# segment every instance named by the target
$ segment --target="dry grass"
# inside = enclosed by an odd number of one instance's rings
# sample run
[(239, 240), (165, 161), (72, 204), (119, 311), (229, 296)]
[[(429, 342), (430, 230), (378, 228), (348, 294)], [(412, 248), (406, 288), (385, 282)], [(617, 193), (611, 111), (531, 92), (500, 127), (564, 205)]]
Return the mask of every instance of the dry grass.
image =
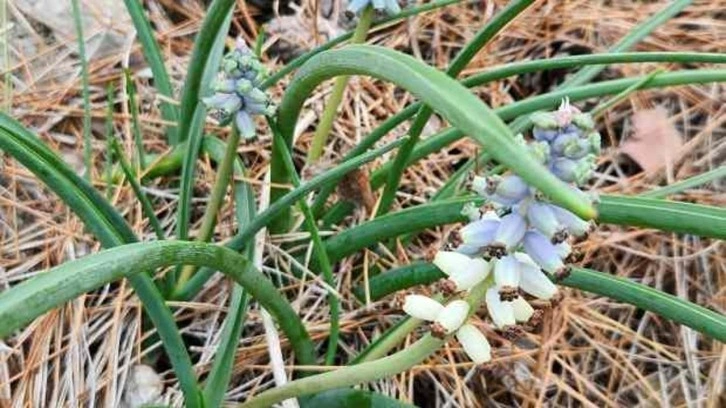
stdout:
[[(513, 344), (488, 331), (496, 346), (494, 363), (483, 369), (472, 367), (454, 342), (414, 370), (369, 385), (371, 389), (425, 406), (666, 406), (711, 407), (724, 406), (725, 347), (693, 331), (634, 308), (567, 289), (563, 301), (545, 317), (541, 330)], [(36, 320), (0, 348), (0, 406), (117, 406), (130, 367), (160, 345), (142, 347), (140, 303), (124, 281), (86, 295)], [(726, 153), (726, 90), (721, 83), (638, 92), (605, 115), (601, 129), (608, 145), (593, 185), (600, 191), (632, 194), (695, 175), (723, 164)], [(582, 246), (587, 266), (642, 282), (722, 312), (726, 304), (726, 256), (722, 242), (648, 230), (603, 226)], [(101, 249), (76, 218), (24, 168), (5, 156), (0, 174), (0, 278), (3, 289), (57, 264)], [(541, 2), (523, 14), (473, 61), (465, 75), (507, 62), (579, 52), (603, 52), (648, 15), (663, 7), (665, 2), (639, 3), (572, 0)], [(81, 110), (77, 59), (64, 42), (50, 40), (40, 24), (25, 24), (16, 16), (36, 50), (31, 54), (15, 48), (13, 115), (38, 132), (45, 141), (77, 168), (81, 158)], [(338, 264), (338, 289), (343, 296), (341, 361), (347, 360), (402, 316), (391, 298), (365, 307), (356, 301), (350, 289), (361, 280), (360, 267), (402, 265), (443, 244), (452, 226), (423, 233), (413, 244), (394, 253), (363, 253)], [(409, 52), (441, 68), (504, 1), (473, 6), (457, 6), (423, 16), (371, 36), (371, 42)], [(382, 120), (413, 100), (391, 85), (360, 77), (351, 83), (325, 159), (335, 161)], [(664, 106), (687, 142), (675, 165), (646, 175), (617, 151), (619, 141), (630, 134), (630, 117), (634, 111), (655, 106)], [(637, 46), (642, 51), (724, 51), (726, 40), (725, 1), (698, 1)], [(201, 376), (210, 369), (230, 292), (230, 284), (217, 275), (193, 302), (173, 305)], [(281, 289), (294, 303), (315, 339), (323, 339), (327, 333), (328, 310), (323, 286), (311, 281), (301, 282), (292, 276), (290, 260), (280, 243), (308, 246), (306, 235), (296, 232), (268, 239), (265, 250), (266, 273), (286, 275), (294, 284)], [(179, 88), (204, 8), (193, 1), (179, 3), (162, 0), (151, 4), (152, 15), (175, 85)], [(227, 399), (240, 401), (273, 385), (261, 316), (255, 305), (247, 318)], [(404, 207), (422, 203), (443, 184), (456, 166), (476, 152), (474, 143), (462, 140), (407, 170), (397, 204)], [(118, 84), (124, 60), (142, 77), (143, 59), (136, 44), (90, 64), (94, 109), (96, 180), (102, 180), (104, 89), (109, 80)], [(565, 72), (557, 71), (497, 82), (476, 91), (496, 107), (544, 91), (563, 79)], [(153, 88), (144, 78), (139, 82), (146, 149), (162, 153), (166, 148)], [(270, 136), (264, 133), (257, 141), (239, 147), (256, 186), (263, 181), (270, 148)], [(153, 238), (129, 187), (112, 190), (112, 200), (138, 234)], [(173, 234), (177, 193), (167, 180), (148, 186), (168, 233)], [(722, 179), (711, 186), (689, 190), (676, 198), (722, 206), (726, 204)], [(200, 165), (196, 184), (197, 218), (215, 175), (205, 158)], [(256, 33), (254, 6), (239, 7), (233, 24), (235, 33)], [(657, 64), (613, 65), (600, 78), (632, 76), (651, 71)], [(178, 407), (181, 395), (169, 369), (162, 360), (157, 366), (166, 381), (165, 400)], [(131, 153), (130, 115), (119, 108), (114, 116), (116, 132)], [(228, 201), (215, 238), (220, 241), (234, 234), (233, 205)], [(311, 98), (302, 120), (312, 124), (330, 87), (328, 83)], [(303, 158), (312, 128), (301, 133), (296, 152)], [(312, 33), (311, 1), (304, 1), (305, 31)], [(365, 221), (368, 212), (362, 208), (339, 229)], [(289, 348), (283, 338), (281, 346), (290, 365)], [(444, 125), (431, 120), (431, 133)], [(397, 129), (389, 138), (402, 135), (406, 129)], [(579, 106), (592, 107), (597, 100)], [(117, 100), (126, 98), (119, 90)]]

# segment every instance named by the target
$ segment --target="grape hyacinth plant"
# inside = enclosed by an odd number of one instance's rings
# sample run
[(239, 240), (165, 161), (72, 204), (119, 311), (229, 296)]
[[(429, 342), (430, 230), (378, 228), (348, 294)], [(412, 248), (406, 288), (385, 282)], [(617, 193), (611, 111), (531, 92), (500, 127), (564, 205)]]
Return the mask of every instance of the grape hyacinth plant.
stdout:
[[(528, 323), (536, 311), (524, 298), (524, 294), (546, 301), (551, 300), (558, 292), (553, 280), (561, 280), (569, 274), (572, 253), (569, 238), (583, 238), (592, 228), (593, 224), (546, 200), (539, 192), (515, 173), (502, 176), (481, 177), (475, 176), (471, 184), (474, 191), (486, 200), (485, 211), (472, 204), (466, 205), (461, 212), (471, 221), (459, 231), (460, 243), (453, 251), (438, 251), (432, 262), (448, 277), (442, 286), (448, 293), (465, 292), (487, 280), (485, 300), (487, 311), (495, 327), (504, 331), (516, 332), (515, 326), (519, 323)], [(534, 140), (528, 147), (551, 172), (576, 189), (590, 178), (597, 155), (600, 151), (600, 139), (590, 115), (581, 112), (565, 99), (558, 110), (551, 112), (538, 112), (532, 116)], [(434, 300), (418, 295), (408, 295), (403, 310), (411, 316), (434, 322), (432, 333), (440, 337), (458, 330), (464, 323), (468, 308), (463, 312), (461, 307), (448, 307), (462, 301), (455, 301), (444, 307)], [(475, 335), (471, 325), (467, 325), (463, 336), (456, 334), (465, 351), (478, 363), (487, 361), (491, 358), (489, 345), (478, 330)], [(579, 169), (576, 176), (559, 172), (556, 165), (561, 159), (573, 162), (571, 167)]]
[[(726, 70), (697, 64), (726, 64), (725, 54), (690, 52), (626, 52), (691, 2), (676, 0), (659, 10), (603, 53), (470, 66), (474, 58), (490, 43), (490, 56), (512, 58), (511, 41), (490, 42), (530, 7), (551, 7), (532, 0), (488, 3), (484, 14), (478, 1), (434, 0), (401, 8), (397, 0), (350, 0), (346, 11), (357, 16), (356, 28), (286, 62), (270, 45), (275, 39), (258, 32), (251, 2), (238, 14), (235, 0), (212, 0), (201, 24), (185, 22), (185, 30), (197, 30), (189, 59), (174, 54), (174, 67), (188, 61), (184, 79), (167, 71), (167, 56), (190, 48), (170, 44), (190, 37), (156, 34), (144, 1), (124, 0), (141, 47), (129, 47), (134, 65), (108, 56), (98, 68), (81, 54), (82, 71), (83, 121), (69, 115), (36, 133), (38, 110), (15, 106), (33, 98), (15, 98), (0, 115), (0, 148), (12, 188), (2, 185), (2, 196), (26, 189), (28, 175), (13, 165), (22, 164), (45, 188), (33, 188), (31, 203), (12, 206), (11, 222), (3, 222), (3, 242), (15, 242), (16, 259), (0, 264), (0, 361), (4, 374), (2, 404), (77, 406), (133, 401), (137, 405), (204, 407), (337, 406), (405, 407), (413, 397), (420, 367), (444, 364), (456, 375), (469, 370), (456, 387), (488, 383), (491, 376), (478, 366), (488, 363), (524, 368), (530, 359), (497, 347), (520, 348), (515, 339), (553, 321), (547, 313), (571, 288), (631, 305), (632, 316), (644, 311), (658, 316), (658, 330), (672, 322), (688, 327), (673, 341), (713, 350), (726, 339), (726, 321), (717, 301), (722, 288), (698, 284), (673, 294), (649, 286), (649, 276), (600, 272), (577, 265), (598, 268), (598, 254), (584, 258), (577, 250), (601, 245), (590, 234), (597, 224), (665, 231), (679, 249), (677, 262), (691, 258), (687, 251), (702, 244), (699, 261), (711, 266), (718, 243), (699, 243), (726, 238), (726, 209), (677, 200), (681, 192), (724, 177), (723, 167), (636, 196), (639, 188), (597, 190), (593, 172), (613, 159), (602, 152), (599, 129), (614, 129), (607, 111), (643, 89), (726, 82)], [(451, 6), (488, 20), (475, 30), (455, 32), (465, 43), (452, 45), (434, 36), (444, 46), (413, 47), (415, 56), (387, 47), (386, 35), (412, 35), (429, 31), (394, 26), (410, 17)], [(64, 238), (58, 256), (41, 257), (34, 240), (16, 226), (26, 208), (44, 224), (70, 221), (61, 228), (43, 228)], [(509, 78), (551, 70), (578, 70), (552, 91), (536, 95), (510, 93)], [(466, 136), (483, 150), (458, 168), (441, 160), (432, 173), (440, 185), (421, 175), (427, 155), (449, 148)], [(46, 143), (42, 134), (78, 128), (78, 146), (87, 170), (82, 177), (52, 148), (73, 138), (70, 134)], [(658, 63), (671, 70), (590, 84), (608, 64)], [(93, 111), (98, 71), (109, 81), (123, 77), (126, 87), (109, 82), (104, 116)], [(51, 214), (35, 205), (47, 191), (53, 191), (74, 216)], [(27, 81), (24, 64), (6, 69), (5, 93), (18, 83), (31, 89), (44, 81)], [(450, 405), (470, 406), (475, 391), (450, 393), (443, 382), (434, 392)], [(364, 387), (369, 383), (414, 369), (409, 387)], [(131, 360), (154, 380), (148, 392), (119, 391), (137, 388)], [(619, 339), (623, 328), (644, 338), (649, 334), (629, 318), (607, 328)], [(553, 383), (533, 371), (528, 387), (549, 399)], [(72, 375), (42, 377), (57, 360), (73, 365)], [(496, 88), (498, 106), (491, 107), (469, 88)], [(135, 87), (143, 56), (153, 76), (150, 86)], [(379, 196), (374, 208), (357, 207), (352, 190), (365, 190), (366, 198)], [(430, 117), (436, 114), (450, 127), (425, 136)], [(379, 82), (365, 82), (346, 98), (348, 80), (357, 75)], [(81, 2), (73, 2), (79, 42), (83, 44)], [(446, 241), (431, 230), (464, 222)], [(580, 396), (599, 406), (606, 387)], [(225, 54), (230, 31), (255, 42), (254, 52), (240, 36)], [(465, 355), (439, 352), (453, 338)], [(257, 378), (250, 380), (246, 357), (254, 355)], [(417, 176), (416, 188), (400, 187), (408, 173)], [(598, 102), (592, 116), (574, 104)], [(671, 343), (657, 358), (679, 357)], [(547, 336), (527, 335), (532, 350)], [(150, 95), (161, 104), (138, 103), (135, 98)], [(571, 398), (555, 396), (552, 404), (573, 405)], [(346, 115), (344, 138), (334, 122)], [(699, 376), (719, 366), (696, 366)], [(378, 46), (364, 44), (373, 29)], [(559, 339), (568, 342), (571, 332), (563, 326)], [(566, 376), (557, 379), (565, 388), (572, 385)], [(128, 279), (132, 292), (115, 282)], [(303, 17), (314, 2), (302, 2)], [(607, 134), (614, 148), (620, 135)], [(506, 403), (520, 403), (513, 391)], [(103, 116), (106, 126), (90, 126)], [(537, 38), (516, 40), (540, 45)], [(602, 352), (592, 347), (587, 359)], [(445, 21), (455, 27), (460, 16)], [(662, 366), (680, 367), (675, 359)]]

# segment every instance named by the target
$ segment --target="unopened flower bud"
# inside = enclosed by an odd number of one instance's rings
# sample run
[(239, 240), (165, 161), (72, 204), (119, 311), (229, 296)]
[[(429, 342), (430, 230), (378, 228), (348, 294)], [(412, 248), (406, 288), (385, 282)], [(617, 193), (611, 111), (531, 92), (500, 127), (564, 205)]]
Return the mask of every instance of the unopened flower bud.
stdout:
[(592, 132), (588, 134), (587, 139), (589, 143), (590, 147), (590, 151), (592, 154), (599, 155), (601, 152), (601, 136), (599, 132)]
[(595, 123), (591, 115), (587, 113), (577, 113), (572, 118), (572, 122), (578, 127), (583, 130), (591, 130), (595, 127)]
[(550, 207), (553, 207), (549, 204), (536, 201), (529, 202), (527, 209), (527, 219), (530, 225), (538, 230), (547, 237), (551, 239), (557, 234), (562, 231), (563, 228)]
[(591, 223), (583, 220), (571, 212), (558, 206), (552, 205), (550, 209), (558, 220), (568, 231), (572, 236), (581, 236), (585, 235), (591, 231), (592, 227)]
[(463, 243), (469, 245), (474, 245), (480, 247), (486, 246), (493, 242), (497, 231), (501, 222), (497, 220), (489, 219), (482, 219), (468, 224), (459, 231), (460, 236)]
[(435, 256), (433, 262), (441, 271), (447, 275), (456, 286), (457, 290), (469, 290), (487, 277), (491, 268), (490, 264), (481, 258), (471, 258), (461, 253), (446, 251), (438, 251)]
[(536, 112), (532, 114), (531, 113), (530, 118), (531, 122), (537, 127), (546, 130), (550, 130), (559, 128), (559, 123), (555, 115), (550, 112)]
[(521, 262), (520, 265), (520, 282), (519, 286), (524, 292), (543, 300), (550, 300), (557, 292), (557, 286), (541, 271), (540, 267), (533, 263)]
[(494, 261), (494, 277), (496, 285), (500, 290), (501, 295), (501, 289), (506, 288), (505, 291), (510, 291), (514, 290), (516, 296), (516, 288), (518, 288), (520, 280), (519, 263), (517, 259), (511, 255), (509, 255)]

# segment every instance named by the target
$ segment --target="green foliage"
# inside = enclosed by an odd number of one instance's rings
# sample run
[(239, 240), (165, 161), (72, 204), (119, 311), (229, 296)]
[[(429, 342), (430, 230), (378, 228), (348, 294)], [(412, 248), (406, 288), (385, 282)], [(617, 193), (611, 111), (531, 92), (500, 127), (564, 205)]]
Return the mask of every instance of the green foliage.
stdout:
[[(417, 161), (467, 135), (485, 147), (479, 162), (498, 162), (498, 171), (511, 170), (558, 204), (599, 223), (653, 229), (720, 239), (726, 238), (726, 209), (660, 199), (723, 177), (723, 167), (636, 197), (603, 195), (595, 205), (550, 174), (514, 136), (527, 127), (527, 114), (543, 109), (552, 109), (566, 96), (572, 101), (677, 85), (726, 81), (726, 69), (683, 70), (587, 84), (608, 64), (654, 62), (683, 63), (726, 63), (724, 54), (624, 52), (690, 3), (682, 0), (670, 4), (617, 43), (608, 53), (518, 62), (494, 68), (458, 81), (454, 79), (482, 47), (533, 2), (526, 0), (513, 1), (476, 34), (444, 73), (400, 52), (376, 46), (350, 45), (333, 49), (346, 41), (361, 42), (368, 30), (365, 20), (356, 36), (349, 32), (304, 54), (264, 80), (260, 88), (269, 88), (297, 69), (282, 98), (278, 116), (268, 121), (274, 138), (270, 164), (273, 187), (268, 208), (257, 213), (255, 189), (243, 180), (246, 171), (237, 151), (238, 137), (234, 133), (227, 143), (205, 132), (205, 111), (200, 99), (208, 94), (219, 65), (234, 12), (235, 0), (213, 0), (196, 37), (178, 107), (167, 101), (175, 97), (158, 42), (139, 0), (125, 0), (159, 93), (167, 98), (161, 105), (162, 119), (177, 125), (166, 128), (170, 153), (156, 162), (140, 180), (137, 171), (147, 167), (131, 74), (126, 73), (136, 152), (129, 161), (117, 140), (109, 138), (109, 146), (159, 240), (141, 244), (123, 216), (86, 180), (82, 179), (30, 131), (5, 114), (0, 114), (0, 148), (29, 169), (73, 211), (106, 250), (60, 265), (14, 286), (0, 294), (0, 337), (6, 337), (56, 306), (119, 279), (129, 279), (168, 356), (189, 407), (220, 406), (229, 383), (249, 304), (254, 301), (271, 313), (292, 347), (297, 365), (317, 365), (316, 350), (326, 336), (310, 337), (303, 321), (279, 289), (251, 264), (254, 236), (266, 226), (279, 233), (290, 232), (292, 207), (298, 205), (315, 251), (311, 269), (322, 274), (327, 284), (336, 288), (335, 263), (366, 248), (380, 248), (399, 236), (412, 236), (433, 227), (464, 221), (462, 208), (472, 197), (453, 198), (477, 157), (462, 167), (429, 203), (389, 213), (402, 173)], [(379, 125), (333, 167), (308, 180), (302, 181), (292, 157), (293, 135), (303, 104), (321, 82), (337, 77), (342, 91), (346, 75), (368, 75), (401, 87), (420, 99)], [(303, 378), (261, 393), (243, 406), (261, 407), (304, 394), (303, 406), (403, 407), (407, 405), (373, 392), (343, 388), (399, 373), (426, 359), (446, 341), (428, 335), (396, 354), (385, 356), (422, 322), (408, 317), (392, 327), (343, 368)], [(197, 241), (211, 241), (218, 211), (231, 184), (239, 232), (225, 244), (168, 240), (142, 185), (152, 178), (173, 175), (181, 168), (180, 191), (176, 228), (177, 239), (188, 240), (194, 176), (200, 152), (218, 164), (218, 179)], [(215, 360), (201, 390), (190, 357), (166, 300), (191, 300), (216, 270), (235, 281)], [(726, 341), (726, 319), (718, 313), (632, 281), (576, 267), (571, 274), (558, 283), (622, 301), (693, 328), (720, 341)], [(399, 147), (397, 157), (371, 173), (371, 187), (385, 187), (378, 217), (324, 239), (320, 231), (340, 221), (352, 208), (342, 201), (325, 213), (326, 200), (345, 175)], [(582, 68), (562, 88), (492, 109), (467, 89), (513, 76), (553, 69)], [(363, 302), (442, 278), (441, 270), (426, 262), (415, 262), (374, 276), (354, 293)], [(79, 35), (84, 99), (84, 158), (89, 179), (92, 172), (89, 85), (82, 35)], [(340, 302), (331, 291), (329, 342), (325, 362), (332, 365), (337, 359)], [(453, 4), (461, 0), (440, 0), (404, 10), (399, 14), (371, 23), (373, 32), (407, 17)], [(433, 113), (441, 115), (452, 127), (419, 142), (419, 134)], [(408, 136), (374, 149), (384, 136), (410, 118), (415, 118)], [(153, 281), (154, 271), (163, 267), (187, 265), (186, 274), (178, 282), (176, 270), (167, 273), (166, 283)], [(481, 300), (481, 287), (467, 298), (473, 306)], [(337, 103), (333, 103), (323, 125), (332, 124)], [(73, 0), (75, 23), (81, 33), (78, 2)], [(313, 156), (318, 157), (326, 139), (321, 136)], [(307, 196), (316, 192), (311, 204)], [(260, 53), (262, 41), (254, 48)]]

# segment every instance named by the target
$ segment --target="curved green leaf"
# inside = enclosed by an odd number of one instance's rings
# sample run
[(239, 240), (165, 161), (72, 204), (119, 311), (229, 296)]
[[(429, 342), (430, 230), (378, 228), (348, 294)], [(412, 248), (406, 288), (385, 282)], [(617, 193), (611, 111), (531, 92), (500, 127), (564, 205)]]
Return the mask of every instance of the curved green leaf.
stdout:
[[(74, 213), (80, 217), (84, 224), (101, 242), (106, 248), (136, 241), (136, 237), (124, 220), (102, 196), (89, 184), (75, 173), (29, 131), (20, 124), (4, 114), (0, 113), (0, 149), (7, 152), (31, 171), (49, 188), (55, 192)], [(201, 406), (199, 391), (189, 355), (186, 350), (173, 316), (151, 278), (145, 271), (128, 278), (131, 284), (141, 300), (147, 313), (154, 324), (177, 376), (188, 405), (194, 407)]]
[[(481, 28), (459, 53), (454, 58), (446, 71), (447, 75), (455, 78), (484, 46), (511, 21), (532, 4), (534, 0), (516, 0), (511, 2), (491, 19), (485, 26)], [(412, 152), (418, 142), (422, 132), (433, 112), (432, 108), (422, 105), (408, 131), (409, 140), (399, 151), (391, 163), (391, 170), (388, 174), (384, 189), (378, 202), (376, 216), (379, 216), (387, 212), (394, 201), (400, 182), (401, 177), (407, 165)]]
[[(710, 336), (722, 342), (726, 342), (726, 317), (718, 313), (674, 296), (624, 278), (614, 276), (583, 268), (573, 268), (572, 273), (558, 284), (575, 288), (621, 301), (652, 312), (666, 318), (685, 325)], [(437, 267), (429, 263), (422, 263), (392, 270), (370, 279), (369, 283), (372, 299), (377, 299), (400, 290), (419, 285), (427, 285), (437, 281), (445, 276)]]
[[(654, 199), (609, 195), (601, 195), (597, 206), (598, 222), (626, 226), (631, 225), (681, 233), (687, 233), (721, 239), (726, 238), (726, 209), (716, 207)], [(413, 207), (375, 219), (348, 229), (326, 240), (326, 246), (331, 260), (337, 261), (362, 249), (383, 241), (406, 234), (420, 231), (437, 226), (466, 221), (466, 217), (461, 214), (462, 206), (468, 202), (483, 203), (482, 198), (467, 196), (443, 201), (433, 202)]]
[[(414, 94), (458, 128), (469, 134), (486, 147), (493, 157), (510, 168), (531, 184), (560, 204), (586, 219), (592, 218), (596, 215), (593, 207), (580, 195), (574, 192), (537, 162), (524, 147), (516, 143), (508, 127), (480, 100), (455, 80), (407, 55), (381, 47), (362, 45), (351, 45), (338, 50), (327, 51), (312, 58), (302, 66), (289, 86), (279, 109), (279, 126), (289, 148), (298, 115), (306, 98), (321, 81), (340, 75), (368, 75), (389, 81), (406, 89)], [(282, 171), (274, 172), (273, 166), (272, 181), (278, 184), (285, 184), (289, 181)], [(275, 189), (276, 195), (270, 198), (274, 201), (282, 195), (281, 189)]]
[[(139, 0), (124, 0), (125, 5), (133, 23), (142, 46), (142, 50), (153, 75), (154, 81), (154, 86), (160, 94), (173, 99), (173, 91), (160, 49), (154, 35), (153, 30), (145, 14), (143, 6)], [(177, 133), (176, 124), (178, 117), (177, 107), (173, 104), (163, 100), (160, 107), (163, 120), (174, 124), (167, 127), (166, 132), (169, 145), (177, 145)]]
[(172, 265), (190, 265), (210, 267), (223, 272), (239, 284), (266, 309), (274, 316), (292, 344), (299, 362), (303, 364), (315, 364), (313, 344), (302, 322), (290, 305), (281, 295), (276, 287), (244, 257), (229, 249), (208, 243), (181, 241), (158, 241), (154, 242), (130, 244), (110, 249), (72, 261), (67, 262), (44, 273), (27, 280), (0, 294), (0, 337), (6, 336), (45, 312), (84, 293), (121, 278), (133, 276), (142, 270), (149, 270)]

